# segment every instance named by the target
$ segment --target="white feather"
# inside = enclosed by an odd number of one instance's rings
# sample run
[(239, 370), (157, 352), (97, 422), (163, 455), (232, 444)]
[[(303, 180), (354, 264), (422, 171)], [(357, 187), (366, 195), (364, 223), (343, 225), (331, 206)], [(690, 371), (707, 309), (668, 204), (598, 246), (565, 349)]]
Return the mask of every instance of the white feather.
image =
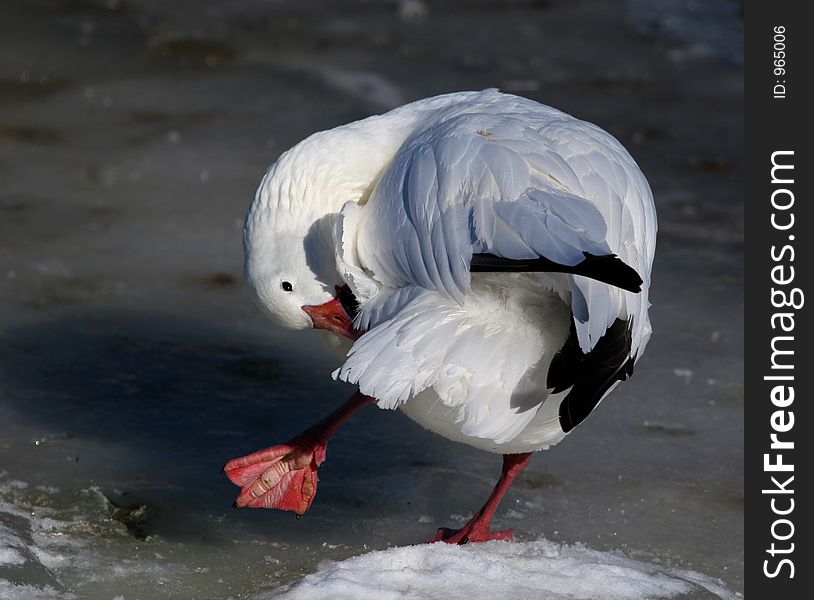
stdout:
[[(655, 215), (649, 187), (632, 159), (616, 140), (600, 129), (537, 103), (485, 91), (481, 96), (464, 98), (451, 112), (447, 105), (431, 120), (422, 122), (404, 142), (363, 206), (345, 207), (354, 210), (356, 244), (353, 260), (371, 281), (365, 293), (369, 300), (381, 289), (393, 290), (413, 285), (437, 291), (461, 304), (470, 287), (469, 262), (474, 252), (486, 252), (510, 259), (546, 258), (570, 266), (583, 260), (585, 252), (597, 255), (616, 254), (644, 278), (644, 292), (635, 295), (580, 276), (567, 276), (563, 282), (570, 296), (582, 351), (589, 352), (616, 318), (634, 317), (634, 353), (646, 342), (649, 325), (645, 309), (655, 238)], [(367, 328), (396, 314), (401, 305), (392, 303), (392, 292), (386, 292), (391, 310), (383, 311), (384, 301), (364, 303), (359, 323)], [(355, 286), (359, 287), (359, 277), (351, 277)], [(336, 248), (341, 263), (344, 250)]]
[(375, 326), (354, 344), (344, 365), (334, 373), (334, 377), (359, 385), (362, 392), (376, 398), (381, 408), (395, 408), (428, 389), (432, 389), (441, 403), (455, 410), (455, 422), (465, 436), (485, 439), (498, 444), (509, 442), (527, 427), (548, 395), (544, 376), (555, 353), (564, 343), (568, 334), (569, 310), (556, 294), (542, 292), (536, 275), (511, 276), (513, 293), (503, 294), (506, 276), (500, 274), (476, 277), (462, 305), (436, 291), (421, 290), (392, 317)]

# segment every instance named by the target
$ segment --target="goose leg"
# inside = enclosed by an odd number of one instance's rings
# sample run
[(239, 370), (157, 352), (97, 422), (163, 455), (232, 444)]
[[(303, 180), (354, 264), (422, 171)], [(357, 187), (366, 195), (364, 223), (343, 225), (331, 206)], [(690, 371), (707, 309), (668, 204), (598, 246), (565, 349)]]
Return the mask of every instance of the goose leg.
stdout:
[(325, 462), (327, 443), (345, 422), (363, 407), (375, 401), (370, 397), (357, 392), (351, 399), (323, 420), (286, 443), (268, 448), (243, 457), (232, 459), (224, 466), (224, 471), (231, 481), (242, 488), (235, 502), (235, 507), (272, 508), (293, 511), (300, 515), (307, 511), (317, 491), (317, 469)]
[(491, 522), (500, 503), (516, 478), (527, 466), (531, 457), (531, 453), (523, 453), (521, 454), (509, 454), (503, 455), (503, 465), (501, 475), (486, 504), (460, 529), (440, 528), (431, 543), (440, 541), (452, 544), (460, 544), (498, 540), (514, 540), (514, 530), (490, 531)]

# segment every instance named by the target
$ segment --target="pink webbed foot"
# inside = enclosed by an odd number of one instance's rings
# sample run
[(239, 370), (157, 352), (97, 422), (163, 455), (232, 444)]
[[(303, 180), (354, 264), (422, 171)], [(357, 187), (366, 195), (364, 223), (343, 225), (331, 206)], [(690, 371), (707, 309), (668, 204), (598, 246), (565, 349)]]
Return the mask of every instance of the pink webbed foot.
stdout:
[(316, 439), (304, 438), (296, 438), (290, 442), (253, 453), (243, 457), (230, 460), (224, 467), (224, 471), (231, 481), (242, 488), (235, 502), (235, 507), (266, 508), (274, 508), (293, 511), (301, 516), (308, 510), (316, 494), (318, 481), (317, 469), (325, 460), (326, 444)]
[(475, 517), (460, 529), (439, 528), (434, 538), (431, 539), (429, 543), (442, 542), (461, 545), (468, 543), (477, 543), (495, 540), (506, 541), (514, 541), (514, 533), (512, 529), (497, 531), (489, 531), (489, 524), (482, 521)]

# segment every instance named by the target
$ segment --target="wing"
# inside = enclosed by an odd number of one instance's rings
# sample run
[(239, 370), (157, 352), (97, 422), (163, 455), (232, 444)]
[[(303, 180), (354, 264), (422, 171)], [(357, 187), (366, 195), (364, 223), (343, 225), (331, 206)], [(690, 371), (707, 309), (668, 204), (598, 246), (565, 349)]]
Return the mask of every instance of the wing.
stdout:
[[(531, 110), (528, 105), (512, 103), (512, 113), (463, 113), (439, 123), (409, 138), (381, 178), (366, 205), (346, 205), (336, 227), (338, 266), (362, 301), (359, 325), (368, 329), (393, 316), (421, 290), (432, 290), (461, 304), (470, 288), (470, 270), (493, 270), (495, 263), (511, 261), (556, 265), (554, 271), (565, 272), (562, 293), (569, 295), (580, 347), (587, 354), (615, 321), (634, 316), (634, 353), (649, 333), (646, 295), (655, 233), (655, 218), (649, 188), (634, 162), (614, 139), (600, 129), (557, 112)], [(612, 261), (618, 255), (619, 270), (633, 270), (645, 293), (626, 291), (597, 279), (584, 262), (591, 257)], [(633, 277), (627, 272), (628, 289)]]
[(615, 386), (618, 382), (626, 380), (633, 372), (635, 360), (631, 355), (631, 320), (625, 322), (618, 318), (587, 355), (580, 349), (574, 329), (562, 348), (554, 358), (547, 374), (547, 384), (553, 393), (566, 392), (558, 408), (559, 422), (563, 432), (567, 433), (583, 421)]
[(575, 309), (575, 322), (581, 349), (588, 353), (617, 320), (630, 321), (630, 352), (635, 361), (641, 355), (652, 332), (648, 314), (650, 277), (655, 248), (657, 225), (654, 202), (650, 188), (644, 176), (630, 155), (615, 138), (594, 125), (573, 119), (553, 119), (540, 130), (558, 154), (568, 163), (581, 185), (580, 195), (597, 207), (605, 219), (607, 226), (607, 242), (616, 255), (639, 274), (643, 280), (641, 292), (635, 294), (580, 277), (573, 277), (570, 283), (572, 294), (572, 308), (583, 309), (580, 313)]

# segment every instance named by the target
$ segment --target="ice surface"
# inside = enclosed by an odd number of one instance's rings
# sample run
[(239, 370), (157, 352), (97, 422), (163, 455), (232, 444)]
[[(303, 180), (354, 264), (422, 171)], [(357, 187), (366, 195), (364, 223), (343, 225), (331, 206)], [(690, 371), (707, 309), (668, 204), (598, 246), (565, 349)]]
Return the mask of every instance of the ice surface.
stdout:
[(55, 598), (69, 600), (76, 597), (60, 583), (66, 579), (71, 580), (81, 579), (85, 584), (100, 582), (127, 587), (125, 582), (132, 577), (147, 577), (158, 580), (169, 577), (182, 569), (168, 561), (155, 561), (154, 557), (137, 559), (118, 557), (110, 542), (126, 538), (126, 528), (110, 517), (105, 496), (96, 488), (85, 489), (70, 499), (70, 506), (63, 505), (57, 489), (52, 489), (36, 499), (36, 505), (32, 504), (31, 497), (21, 491), (29, 487), (0, 473), (0, 599), (21, 599)]
[(287, 590), (260, 596), (256, 600), (426, 600), (491, 600), (495, 598), (510, 598), (520, 600), (589, 600), (600, 597), (604, 600), (642, 600), (671, 597), (702, 590), (725, 600), (736, 598), (719, 583), (697, 573), (658, 566), (609, 553), (592, 550), (580, 545), (569, 546), (543, 540), (523, 543), (493, 542), (462, 546), (434, 544), (396, 548), (370, 553), (321, 568)]
[(28, 585), (17, 585), (4, 580), (0, 580), (0, 600), (75, 600), (76, 596), (72, 594), (61, 592), (49, 586), (39, 587)]
[(16, 541), (14, 537), (8, 535), (0, 528), (0, 544), (7, 544), (7, 547), (0, 547), (0, 565), (17, 565), (25, 563), (25, 559), (20, 553), (12, 544)]
[(702, 2), (688, 2), (684, 0), (626, 0), (628, 5), (628, 20), (638, 31), (684, 45), (672, 50), (669, 54), (678, 62), (686, 61), (688, 57), (713, 56), (739, 64), (743, 63), (743, 29), (741, 15), (743, 11), (743, 0), (706, 0)]

